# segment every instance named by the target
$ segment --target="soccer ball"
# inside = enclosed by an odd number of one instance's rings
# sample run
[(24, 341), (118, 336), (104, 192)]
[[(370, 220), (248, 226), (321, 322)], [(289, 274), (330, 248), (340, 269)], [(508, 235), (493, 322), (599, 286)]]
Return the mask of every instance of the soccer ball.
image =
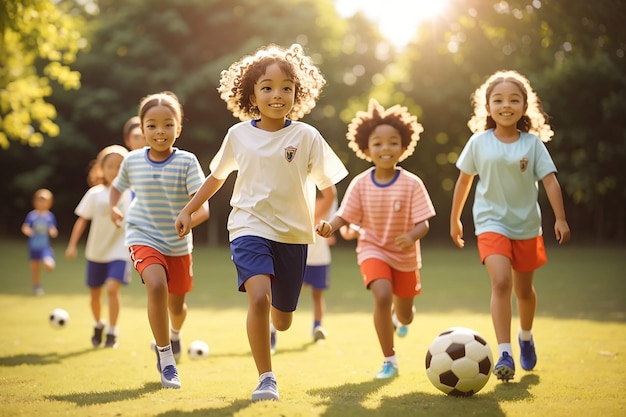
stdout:
[(473, 330), (461, 327), (452, 327), (438, 335), (430, 345), (426, 355), (425, 362), (426, 372), (429, 379), (434, 386), (446, 394), (454, 396), (470, 396), (481, 390), (489, 379), (493, 365), (492, 352), (485, 339)]
[(188, 349), (188, 353), (191, 359), (203, 359), (209, 356), (209, 346), (203, 341), (199, 340), (195, 340), (189, 345)]
[(69, 315), (67, 311), (63, 309), (59, 308), (54, 308), (49, 315), (49, 322), (52, 327), (57, 328), (64, 328), (69, 321)]

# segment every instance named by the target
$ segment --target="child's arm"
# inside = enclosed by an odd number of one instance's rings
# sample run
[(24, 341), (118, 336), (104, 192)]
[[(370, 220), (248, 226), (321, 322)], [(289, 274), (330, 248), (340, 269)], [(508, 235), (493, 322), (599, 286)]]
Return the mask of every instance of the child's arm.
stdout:
[(562, 244), (568, 241), (570, 237), (570, 230), (566, 219), (561, 188), (555, 174), (551, 173), (546, 176), (542, 179), (542, 182), (551, 205), (556, 219), (554, 228), (556, 239)]
[(22, 233), (26, 236), (30, 238), (31, 237), (34, 235), (34, 231), (33, 230), (27, 223), (23, 223), (21, 229)]
[(53, 238), (59, 237), (58, 236), (58, 230), (56, 226), (52, 225), (50, 225), (48, 231), (50, 237)]
[(332, 235), (333, 232), (339, 229), (348, 223), (341, 217), (336, 216), (329, 222), (325, 220), (321, 220), (315, 227), (315, 230), (318, 235), (326, 238)]
[(427, 219), (415, 225), (413, 229), (396, 237), (395, 240), (395, 244), (402, 249), (406, 249), (410, 248), (414, 246), (416, 241), (423, 238), (427, 234), (429, 230), (429, 223)]
[[(181, 238), (189, 233), (192, 226), (192, 214), (201, 208), (221, 187), (224, 183), (226, 179), (217, 179), (210, 174), (193, 197), (180, 212), (175, 221), (175, 227), (178, 234)], [(207, 217), (208, 219), (208, 204), (207, 207)]]
[(320, 190), (321, 196), (320, 198), (316, 199), (315, 208), (315, 217), (317, 223), (321, 220), (326, 220), (329, 213), (332, 207), (333, 202), (337, 194), (335, 185), (324, 189)]
[(191, 228), (193, 228), (207, 220), (210, 216), (209, 205), (208, 201), (205, 201), (199, 209), (192, 213), (191, 218)]
[(450, 235), (454, 243), (460, 248), (464, 248), (463, 231), (463, 226), (460, 219), (466, 201), (471, 188), (474, 176), (465, 173), (461, 171), (455, 185), (453, 196), (450, 220)]
[(110, 213), (111, 219), (115, 226), (119, 228), (121, 225), (124, 218), (124, 214), (121, 211), (117, 206), (121, 197), (122, 193), (116, 188), (113, 185), (110, 189), (110, 196), (109, 200), (110, 206)]
[(78, 242), (85, 230), (88, 223), (88, 220), (82, 217), (78, 217), (73, 227), (68, 245), (66, 249), (65, 254), (66, 258), (71, 259), (75, 259), (76, 255), (77, 250), (76, 250)]

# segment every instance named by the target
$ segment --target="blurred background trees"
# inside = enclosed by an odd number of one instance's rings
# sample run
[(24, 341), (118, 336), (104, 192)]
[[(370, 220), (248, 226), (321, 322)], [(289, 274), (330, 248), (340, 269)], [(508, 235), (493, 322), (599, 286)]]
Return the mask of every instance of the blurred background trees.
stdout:
[[(444, 12), (415, 28), (415, 38), (403, 49), (397, 49), (380, 32), (377, 25), (360, 12), (346, 19), (338, 14), (332, 0), (267, 0), (261, 4), (252, 0), (61, 0), (7, 0), (0, 8), (0, 126), (0, 174), (6, 179), (0, 183), (0, 236), (17, 235), (35, 189), (46, 186), (56, 194), (55, 208), (61, 233), (68, 235), (74, 220), (73, 209), (87, 188), (85, 177), (90, 160), (106, 145), (122, 142), (122, 124), (136, 112), (140, 97), (163, 90), (175, 91), (185, 108), (184, 132), (176, 145), (197, 154), (206, 171), (226, 131), (235, 121), (217, 94), (220, 72), (243, 55), (271, 42), (286, 46), (298, 42), (313, 57), (327, 78), (327, 85), (315, 110), (303, 120), (317, 127), (348, 166), (350, 177), (368, 167), (346, 147), (346, 125), (358, 110), (364, 110), (370, 96), (387, 106), (399, 103), (408, 107), (425, 127), (415, 154), (401, 165), (422, 177), (438, 209), (429, 239), (448, 239), (448, 220), (452, 190), (458, 171), (453, 164), (470, 134), (466, 124), (471, 114), (469, 96), (494, 70), (515, 69), (527, 75), (550, 115), (555, 137), (547, 146), (557, 165), (574, 238), (625, 242), (626, 192), (626, 125), (622, 122), (626, 111), (626, 29), (626, 7), (621, 1), (567, 2), (556, 0), (448, 0)], [(232, 177), (211, 202), (212, 220), (195, 234), (200, 242), (225, 243)], [(14, 135), (6, 123), (15, 118), (15, 101), (32, 114), (18, 118), (31, 136)], [(547, 242), (552, 238), (552, 212), (545, 198), (541, 196)], [(30, 102), (22, 97), (33, 89), (23, 85), (38, 75), (40, 90)], [(411, 13), (409, 0), (399, 13)], [(465, 214), (470, 235), (470, 205)], [(349, 179), (338, 185), (341, 196)]]

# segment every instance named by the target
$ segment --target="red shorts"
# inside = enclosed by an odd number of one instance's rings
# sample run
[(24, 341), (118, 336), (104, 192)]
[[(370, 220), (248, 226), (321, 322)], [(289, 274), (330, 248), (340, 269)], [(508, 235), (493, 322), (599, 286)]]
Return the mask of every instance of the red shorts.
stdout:
[(547, 257), (542, 236), (538, 236), (534, 238), (522, 240), (513, 240), (503, 235), (493, 232), (486, 232), (477, 236), (479, 254), (482, 263), (484, 264), (486, 258), (491, 255), (503, 255), (510, 259), (512, 267), (515, 271), (524, 272), (530, 272), (535, 270), (547, 262)]
[(411, 298), (421, 293), (421, 286), (419, 270), (411, 271), (400, 271), (393, 268), (383, 261), (375, 258), (370, 258), (365, 260), (361, 263), (360, 268), (364, 284), (368, 288), (373, 281), (379, 279), (386, 279), (391, 281), (393, 294), (402, 298)]
[(129, 248), (131, 260), (140, 277), (145, 268), (151, 265), (156, 264), (163, 266), (167, 275), (168, 293), (183, 295), (191, 291), (193, 282), (192, 256), (189, 254), (181, 256), (170, 256), (164, 255), (155, 249), (148, 246), (140, 245), (134, 245)]

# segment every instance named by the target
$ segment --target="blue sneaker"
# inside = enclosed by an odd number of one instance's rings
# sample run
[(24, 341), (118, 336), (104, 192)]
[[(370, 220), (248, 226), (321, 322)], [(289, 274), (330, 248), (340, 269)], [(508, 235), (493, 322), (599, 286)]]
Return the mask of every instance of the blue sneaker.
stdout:
[(167, 365), (161, 373), (161, 380), (163, 388), (174, 388), (176, 389), (181, 388), (181, 382), (177, 372), (177, 368), (173, 365)]
[(513, 379), (515, 372), (515, 366), (513, 358), (506, 352), (504, 352), (496, 364), (493, 371), (494, 375), (500, 380), (507, 381)]
[(269, 400), (279, 400), (279, 395), (276, 380), (273, 378), (269, 377), (262, 380), (253, 392), (252, 395), (252, 401)]
[(378, 379), (384, 379), (393, 378), (399, 375), (399, 371), (397, 366), (390, 362), (385, 361), (382, 368), (380, 372), (377, 373), (375, 378)]
[(521, 352), (520, 357), (520, 362), (523, 369), (529, 371), (535, 367), (537, 360), (534, 343), (532, 336), (530, 341), (523, 341), (518, 337)]
[(275, 329), (274, 330), (270, 330), (270, 353), (273, 354), (276, 352), (277, 333)]
[(408, 333), (408, 326), (404, 325), (400, 325), (395, 328), (395, 331), (398, 337), (406, 337), (406, 336)]

